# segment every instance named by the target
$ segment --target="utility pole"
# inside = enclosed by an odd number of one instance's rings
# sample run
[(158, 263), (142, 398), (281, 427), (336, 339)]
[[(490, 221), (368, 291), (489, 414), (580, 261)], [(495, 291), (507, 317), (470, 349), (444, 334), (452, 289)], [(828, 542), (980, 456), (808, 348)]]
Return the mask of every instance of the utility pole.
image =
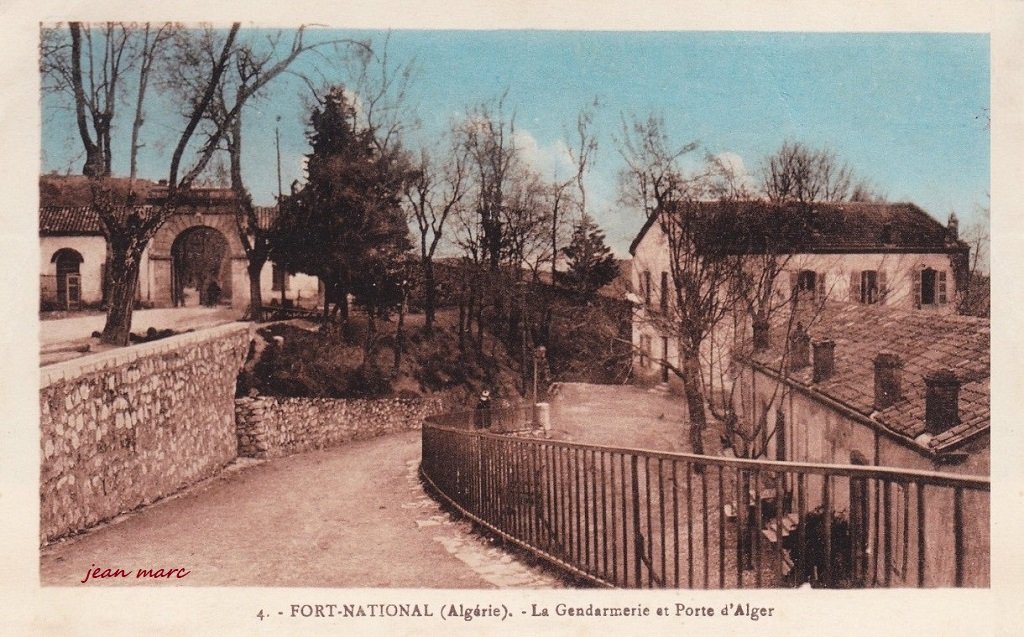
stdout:
[[(277, 159), (277, 170), (278, 192), (278, 211), (280, 211), (280, 202), (282, 195), (281, 157), (280, 148), (279, 126), (275, 126), (276, 149)], [(281, 119), (280, 115), (278, 115), (275, 120), (279, 123)]]

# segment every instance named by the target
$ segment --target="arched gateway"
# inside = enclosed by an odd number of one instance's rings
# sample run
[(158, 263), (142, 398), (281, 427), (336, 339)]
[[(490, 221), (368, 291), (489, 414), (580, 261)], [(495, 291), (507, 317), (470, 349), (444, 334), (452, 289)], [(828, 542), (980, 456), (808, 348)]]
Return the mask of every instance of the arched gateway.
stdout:
[(234, 216), (228, 213), (175, 214), (156, 232), (149, 249), (149, 259), (151, 270), (151, 303), (162, 307), (205, 304), (229, 304), (233, 307), (244, 308), (248, 301), (245, 253), (237, 234)]

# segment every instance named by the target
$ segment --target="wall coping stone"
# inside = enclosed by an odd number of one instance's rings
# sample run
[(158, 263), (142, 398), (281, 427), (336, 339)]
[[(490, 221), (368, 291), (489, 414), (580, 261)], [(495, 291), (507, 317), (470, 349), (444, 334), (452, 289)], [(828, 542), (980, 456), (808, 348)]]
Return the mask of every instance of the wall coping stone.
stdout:
[(40, 368), (40, 390), (65, 381), (70, 381), (101, 370), (125, 365), (141, 358), (167, 353), (184, 347), (221, 339), (228, 336), (245, 332), (253, 339), (255, 332), (255, 323), (239, 321), (200, 329), (149, 342), (98, 352)]

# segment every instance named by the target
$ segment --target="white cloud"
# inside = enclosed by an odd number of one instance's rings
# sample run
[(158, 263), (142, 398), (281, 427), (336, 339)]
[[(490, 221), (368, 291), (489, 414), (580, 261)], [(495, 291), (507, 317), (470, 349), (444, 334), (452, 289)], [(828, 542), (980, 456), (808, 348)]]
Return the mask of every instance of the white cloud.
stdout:
[(752, 194), (757, 192), (761, 186), (757, 176), (749, 172), (742, 157), (737, 153), (730, 151), (724, 151), (713, 155), (714, 160), (729, 174), (735, 182), (736, 186), (744, 188), (747, 192)]
[(567, 179), (575, 173), (574, 164), (570, 150), (564, 140), (559, 139), (550, 144), (542, 146), (530, 132), (524, 129), (518, 129), (514, 135), (514, 142), (524, 161), (544, 178), (558, 180)]

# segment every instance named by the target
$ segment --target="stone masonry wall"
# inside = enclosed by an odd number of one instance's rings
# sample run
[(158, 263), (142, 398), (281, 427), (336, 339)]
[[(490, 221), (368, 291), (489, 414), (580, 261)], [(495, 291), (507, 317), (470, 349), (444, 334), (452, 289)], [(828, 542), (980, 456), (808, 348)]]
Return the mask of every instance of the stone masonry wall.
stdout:
[(40, 398), (41, 427), (40, 534), (43, 543), (78, 531), (168, 495), (217, 472), (237, 455), (234, 396), (236, 379), (253, 335), (250, 325), (234, 323), (133, 346), (99, 353), (41, 369)]
[(239, 455), (262, 458), (277, 457), (308, 450), (323, 448), (355, 440), (367, 439), (381, 435), (420, 428), (423, 418), (450, 410), (452, 402), (447, 396), (434, 396), (424, 399), (344, 399), (260, 397), (236, 399), (236, 416)]

